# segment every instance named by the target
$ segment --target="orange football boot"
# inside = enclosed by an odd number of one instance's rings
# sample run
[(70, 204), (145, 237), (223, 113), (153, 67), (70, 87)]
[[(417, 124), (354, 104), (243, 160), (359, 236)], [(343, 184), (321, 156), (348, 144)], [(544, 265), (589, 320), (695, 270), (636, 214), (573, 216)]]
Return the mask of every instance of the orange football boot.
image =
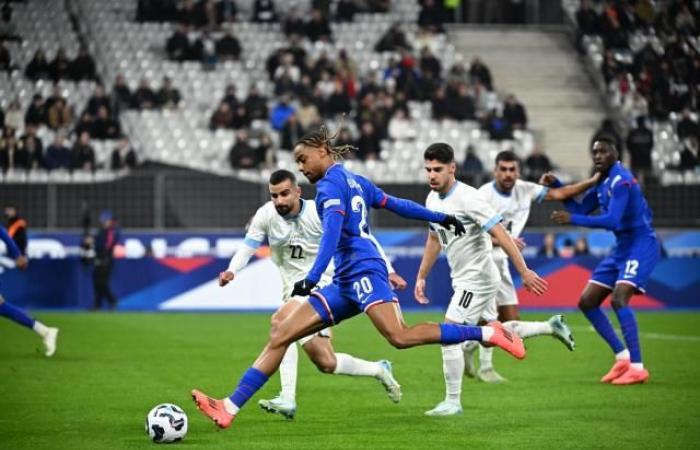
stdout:
[(502, 323), (497, 321), (486, 324), (493, 328), (494, 332), (492, 336), (488, 341), (489, 344), (498, 346), (518, 359), (524, 359), (526, 355), (526, 351), (522, 339), (515, 333), (503, 327)]
[(624, 385), (641, 384), (647, 382), (650, 376), (648, 370), (644, 369), (636, 369), (630, 366), (629, 369), (620, 376), (612, 381), (612, 385)]
[(622, 360), (617, 360), (607, 374), (602, 377), (600, 381), (603, 383), (611, 383), (615, 379), (619, 377), (623, 374), (629, 369), (631, 364), (629, 359), (620, 359)]
[(223, 400), (215, 399), (206, 395), (198, 390), (195, 389), (190, 392), (197, 407), (202, 413), (208, 417), (220, 428), (228, 428), (234, 420), (235, 415), (229, 414), (225, 409)]

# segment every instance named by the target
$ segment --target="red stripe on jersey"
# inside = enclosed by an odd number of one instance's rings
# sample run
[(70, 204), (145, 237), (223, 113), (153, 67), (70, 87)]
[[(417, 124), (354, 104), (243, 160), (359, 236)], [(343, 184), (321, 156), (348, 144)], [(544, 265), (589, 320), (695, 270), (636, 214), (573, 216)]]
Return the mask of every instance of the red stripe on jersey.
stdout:
[(385, 206), (388, 201), (388, 197), (386, 194), (380, 202), (379, 205), (381, 208), (385, 207)]

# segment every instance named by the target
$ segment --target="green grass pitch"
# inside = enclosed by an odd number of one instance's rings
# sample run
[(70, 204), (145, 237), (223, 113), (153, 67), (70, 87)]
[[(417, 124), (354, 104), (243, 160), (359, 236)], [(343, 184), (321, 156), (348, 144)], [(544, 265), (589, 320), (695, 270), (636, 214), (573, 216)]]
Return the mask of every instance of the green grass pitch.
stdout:
[[(173, 402), (185, 408), (191, 422), (188, 436), (173, 448), (224, 449), (327, 449), (580, 448), (698, 448), (697, 434), (700, 423), (700, 313), (639, 313), (645, 361), (653, 377), (645, 386), (615, 387), (597, 383), (611, 364), (610, 352), (586, 324), (580, 313), (567, 314), (579, 347), (572, 354), (549, 336), (528, 339), (528, 358), (520, 362), (497, 350), (496, 368), (511, 381), (503, 385), (487, 385), (465, 378), (462, 397), (465, 414), (454, 418), (428, 418), (422, 414), (443, 398), (444, 388), (439, 347), (433, 345), (399, 352), (385, 343), (364, 316), (338, 326), (334, 339), (335, 349), (368, 359), (390, 359), (405, 396), (399, 406), (391, 403), (376, 380), (319, 374), (301, 352), (297, 395), (298, 411), (295, 421), (287, 421), (258, 409), (257, 400), (277, 395), (279, 384), (277, 375), (252, 399), (229, 430), (219, 431), (196, 410), (188, 394), (194, 386), (219, 397), (231, 392), (243, 370), (251, 364), (266, 339), (268, 315), (215, 313), (129, 314), (41, 313), (38, 318), (61, 328), (58, 353), (50, 360), (37, 353), (41, 342), (33, 333), (6, 320), (0, 320), (0, 449), (106, 449), (153, 448), (144, 431), (145, 413), (158, 402)], [(406, 314), (407, 321), (440, 320), (440, 313)], [(525, 314), (528, 319), (545, 319), (547, 314)]]

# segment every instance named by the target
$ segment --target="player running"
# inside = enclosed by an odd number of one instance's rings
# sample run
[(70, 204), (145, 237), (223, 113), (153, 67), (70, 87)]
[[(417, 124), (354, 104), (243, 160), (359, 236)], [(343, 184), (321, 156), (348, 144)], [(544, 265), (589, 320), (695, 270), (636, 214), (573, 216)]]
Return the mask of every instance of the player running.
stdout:
[[(3, 316), (19, 324), (31, 329), (41, 337), (45, 350), (45, 356), (50, 357), (54, 355), (56, 351), (56, 345), (59, 329), (47, 326), (41, 322), (32, 318), (25, 312), (8, 302), (0, 295), (0, 316)], [(4, 228), (0, 228), (0, 238), (4, 243), (11, 258), (15, 259), (16, 267), (22, 270), (26, 269), (28, 262), (26, 256), (22, 254), (13, 239), (7, 233)]]
[[(599, 177), (598, 173), (588, 179), (572, 185), (556, 188), (552, 188), (520, 179), (519, 161), (513, 151), (502, 151), (496, 156), (493, 181), (485, 184), (479, 188), (479, 192), (503, 219), (503, 224), (521, 251), (527, 244), (520, 236), (528, 219), (532, 203), (553, 200), (566, 200), (582, 193), (594, 185)], [(574, 339), (562, 315), (555, 315), (546, 321), (520, 321), (517, 295), (508, 265), (508, 257), (496, 238), (492, 238), (493, 248), (493, 257), (500, 274), (500, 286), (496, 296), (496, 304), (498, 312), (498, 319), (508, 328), (516, 331), (523, 339), (540, 335), (550, 335), (561, 341), (572, 352), (575, 347)], [(465, 343), (465, 374), (485, 382), (496, 383), (506, 381), (493, 367), (493, 352), (491, 348)], [(478, 373), (475, 369), (474, 354), (478, 347), (480, 351), (480, 362)]]
[[(483, 320), (487, 322), (496, 321), (497, 315), (495, 299), (501, 282), (500, 275), (492, 256), (492, 239), (499, 243), (504, 253), (510, 257), (518, 271), (525, 280), (533, 277), (533, 272), (529, 270), (516, 244), (502, 224), (503, 217), (493, 209), (481, 194), (474, 188), (456, 180), (455, 175), (456, 167), (453, 148), (445, 143), (433, 143), (424, 152), (425, 168), (431, 191), (426, 200), (426, 208), (453, 215), (462, 221), (467, 232), (460, 236), (438, 227), (431, 226), (422, 260), (417, 276), (414, 293), (417, 301), (425, 305), (430, 302), (425, 293), (426, 280), (441, 251), (445, 251), (450, 269), (454, 293), (445, 315), (445, 321), (451, 323), (474, 325)], [(446, 398), (435, 407), (424, 414), (431, 416), (450, 416), (462, 413), (461, 398), (462, 377), (465, 369), (463, 344), (442, 346), (443, 368), (446, 385)]]
[[(294, 174), (285, 170), (279, 170), (271, 174), (269, 181), (269, 189), (271, 200), (257, 210), (248, 228), (243, 246), (232, 258), (227, 270), (219, 274), (219, 285), (224, 286), (234, 279), (236, 274), (246, 265), (259, 246), (267, 239), (270, 245), (272, 261), (279, 269), (283, 284), (283, 304), (271, 318), (272, 326), (276, 326), (306, 299), (302, 297), (290, 297), (294, 282), (306, 276), (316, 257), (323, 230), (314, 201), (301, 199), (301, 189), (297, 184)], [(331, 343), (331, 329), (327, 328), (297, 341), (318, 369), (324, 373), (374, 377), (382, 383), (392, 401), (398, 403), (401, 398), (401, 387), (393, 376), (390, 362), (385, 360), (373, 362), (363, 360), (344, 353), (335, 353)], [(259, 405), (267, 411), (280, 414), (292, 420), (296, 411), (295, 399), (298, 357), (297, 346), (292, 344), (288, 347), (279, 369), (282, 388), (279, 396), (270, 400), (260, 400)], [(385, 259), (393, 287), (405, 288), (406, 282), (394, 272), (389, 261)], [(333, 268), (330, 264), (328, 270), (322, 275), (319, 287), (331, 284)]]
[[(612, 349), (615, 355), (615, 363), (607, 374), (602, 377), (601, 382), (619, 385), (627, 385), (647, 382), (650, 375), (643, 365), (635, 315), (629, 305), (632, 295), (644, 292), (644, 287), (660, 257), (660, 246), (652, 225), (652, 214), (637, 182), (631, 173), (618, 161), (619, 155), (613, 140), (605, 136), (594, 141), (591, 151), (594, 167), (601, 177), (595, 187), (589, 190), (580, 203), (572, 200), (565, 202), (567, 211), (556, 211), (551, 214), (555, 223), (607, 229), (614, 233), (617, 241), (614, 251), (597, 266), (582, 294), (579, 303), (580, 308), (596, 330)], [(621, 342), (606, 315), (600, 308), (601, 304), (612, 291), (612, 306), (619, 321), (627, 348)], [(555, 186), (561, 185), (558, 180), (549, 178), (550, 183)], [(588, 215), (599, 207), (601, 212), (596, 216)]]
[[(316, 260), (305, 278), (295, 283), (292, 295), (310, 296), (272, 331), (267, 344), (253, 366), (246, 371), (232, 395), (220, 400), (209, 397), (196, 389), (191, 392), (199, 409), (221, 428), (228, 428), (241, 408), (267, 381), (279, 366), (287, 347), (298, 339), (365, 312), (378, 330), (393, 346), (400, 349), (432, 343), (454, 344), (469, 340), (476, 340), (500, 346), (518, 358), (524, 358), (525, 350), (521, 339), (497, 323), (481, 327), (447, 323), (422, 323), (408, 327), (403, 320), (397, 300), (389, 283), (387, 270), (371, 234), (368, 217), (368, 208), (385, 208), (404, 217), (436, 223), (444, 229), (453, 227), (458, 236), (465, 232), (464, 225), (453, 216), (429, 210), (413, 202), (387, 195), (365, 178), (348, 171), (336, 162), (349, 147), (331, 147), (332, 137), (323, 125), (319, 130), (307, 134), (295, 145), (294, 156), (300, 171), (313, 183), (317, 184), (316, 208), (323, 225), (323, 234)], [(525, 286), (538, 294), (546, 291), (546, 282), (530, 271), (524, 279)], [(335, 263), (335, 272), (332, 284), (313, 292), (332, 257)]]

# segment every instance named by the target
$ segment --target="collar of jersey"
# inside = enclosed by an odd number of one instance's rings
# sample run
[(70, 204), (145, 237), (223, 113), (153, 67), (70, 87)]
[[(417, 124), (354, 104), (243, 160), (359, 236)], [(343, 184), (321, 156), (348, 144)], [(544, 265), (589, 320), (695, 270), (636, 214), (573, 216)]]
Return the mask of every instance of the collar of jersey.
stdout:
[(513, 192), (505, 193), (503, 192), (498, 189), (495, 181), (491, 181), (493, 182), (491, 183), (493, 188), (497, 194), (503, 197), (510, 197), (512, 193)]
[(282, 217), (286, 220), (295, 220), (301, 216), (303, 215), (305, 207), (306, 207), (306, 203), (304, 199), (300, 199), (301, 205), (300, 212), (295, 215), (288, 214), (288, 215)]
[(438, 195), (441, 200), (445, 200), (447, 198), (454, 192), (457, 187), (459, 183), (458, 181), (455, 181), (454, 185), (452, 186), (448, 192), (444, 194), (438, 193)]
[(338, 166), (341, 166), (341, 164), (336, 162), (329, 167), (324, 174), (324, 177), (334, 168)]

